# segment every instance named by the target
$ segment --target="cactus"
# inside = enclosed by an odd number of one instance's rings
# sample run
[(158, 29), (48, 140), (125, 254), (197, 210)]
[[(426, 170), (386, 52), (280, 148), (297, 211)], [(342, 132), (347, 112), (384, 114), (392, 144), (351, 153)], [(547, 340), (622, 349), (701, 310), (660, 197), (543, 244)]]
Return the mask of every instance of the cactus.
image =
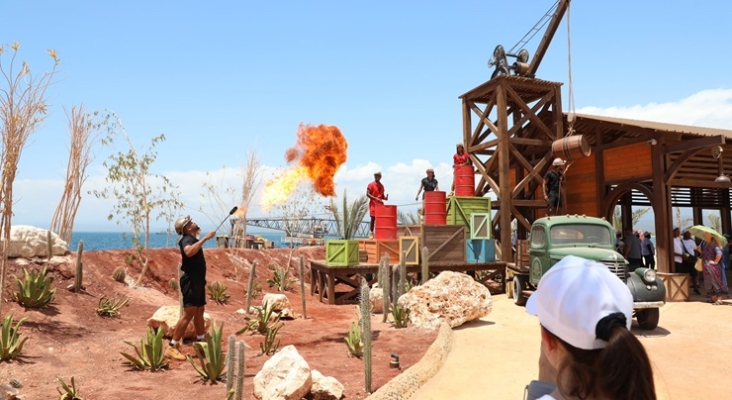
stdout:
[(307, 319), (306, 308), (305, 288), (304, 285), (304, 260), (302, 256), (300, 256), (299, 261), (299, 270), (300, 284), (300, 288), (302, 308), (302, 313), (303, 319)]
[(245, 369), (245, 344), (242, 340), (238, 344), (238, 370), (236, 387), (235, 398), (237, 400), (242, 400), (243, 396), (243, 392)]
[(52, 257), (52, 253), (53, 241), (52, 233), (49, 229), (47, 232), (47, 249), (48, 255), (47, 253), (47, 258), (49, 261)]
[(399, 297), (406, 293), (406, 282), (407, 278), (406, 267), (406, 252), (402, 252), (402, 255), (400, 261), (399, 268), (399, 272), (398, 297)]
[(228, 338), (228, 348), (226, 356), (226, 391), (228, 395), (231, 391), (234, 383), (234, 362), (235, 342), (236, 340), (234, 335), (230, 335)]
[(82, 256), (83, 252), (84, 244), (83, 240), (80, 240), (78, 246), (77, 252), (76, 267), (74, 286), (74, 293), (80, 293), (82, 286), (83, 274), (82, 261)]
[(421, 255), (422, 264), (421, 265), (421, 284), (425, 284), (429, 279), (429, 260), (428, 262), (429, 255), (429, 251), (425, 245), (421, 250), (422, 254)]
[(399, 269), (397, 265), (392, 268), (391, 266), (390, 272), (392, 273), (392, 284), (391, 288), (392, 292), (391, 294), (392, 308), (396, 308), (399, 296), (398, 284), (399, 280)]
[(391, 285), (390, 280), (391, 275), (390, 268), (385, 258), (382, 258), (382, 275), (384, 279), (384, 283), (382, 288), (383, 294), (383, 322), (387, 322), (389, 310), (390, 302), (390, 289)]
[(372, 355), (371, 351), (372, 339), (371, 325), (370, 304), (370, 289), (367, 281), (362, 277), (361, 286), (361, 308), (362, 316), (361, 316), (363, 328), (362, 335), (364, 359), (365, 389), (366, 393), (371, 393), (372, 363)]
[(126, 275), (126, 271), (121, 267), (119, 267), (114, 270), (112, 277), (115, 281), (122, 283), (126, 282), (125, 281)]
[(252, 292), (253, 288), (257, 262), (255, 260), (251, 266), (247, 289), (246, 304), (245, 303), (246, 309), (246, 313), (249, 313), (251, 308), (251, 304)]

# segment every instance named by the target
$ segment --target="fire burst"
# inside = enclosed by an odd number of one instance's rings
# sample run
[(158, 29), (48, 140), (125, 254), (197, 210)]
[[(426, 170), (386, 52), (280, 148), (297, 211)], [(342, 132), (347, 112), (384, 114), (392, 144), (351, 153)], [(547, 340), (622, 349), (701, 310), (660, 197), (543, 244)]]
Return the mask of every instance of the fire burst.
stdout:
[(296, 145), (286, 151), (285, 156), (288, 163), (298, 163), (290, 167), (281, 175), (265, 184), (265, 188), (260, 203), (261, 208), (265, 211), (270, 210), (274, 205), (285, 203), (303, 181), (310, 178), (314, 190), (319, 194), (325, 196), (335, 196), (335, 185), (333, 178), (338, 169), (347, 160), (347, 142), (338, 127), (325, 125), (314, 126), (300, 124), (297, 134), (298, 139)]

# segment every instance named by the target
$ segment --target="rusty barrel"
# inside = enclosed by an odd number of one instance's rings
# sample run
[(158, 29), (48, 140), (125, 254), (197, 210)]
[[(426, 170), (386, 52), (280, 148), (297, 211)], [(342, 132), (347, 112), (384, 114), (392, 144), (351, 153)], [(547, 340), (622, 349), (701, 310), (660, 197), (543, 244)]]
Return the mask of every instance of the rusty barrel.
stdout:
[(470, 165), (462, 165), (455, 167), (454, 172), (455, 192), (455, 196), (460, 196), (464, 197), (471, 196), (475, 196), (475, 175), (473, 167)]
[(424, 223), (427, 225), (446, 225), (446, 193), (443, 191), (426, 191), (423, 204), (424, 216)]
[(378, 240), (397, 240), (397, 205), (389, 205), (377, 204), (375, 211), (375, 219), (374, 238)]
[(584, 157), (588, 157), (591, 153), (591, 148), (586, 138), (582, 135), (573, 135), (554, 141), (552, 144), (552, 151), (555, 157), (559, 157), (567, 161), (570, 161)]

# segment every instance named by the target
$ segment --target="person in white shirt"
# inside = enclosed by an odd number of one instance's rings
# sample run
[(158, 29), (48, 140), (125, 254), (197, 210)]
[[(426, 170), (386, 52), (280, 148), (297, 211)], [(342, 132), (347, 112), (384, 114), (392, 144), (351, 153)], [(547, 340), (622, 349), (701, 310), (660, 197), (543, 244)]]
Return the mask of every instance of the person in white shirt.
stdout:
[[(556, 390), (543, 396), (538, 400), (613, 399), (656, 400), (653, 373), (649, 358), (643, 346), (630, 329), (633, 312), (633, 298), (627, 286), (604, 265), (575, 256), (566, 256), (543, 275), (536, 290), (527, 301), (526, 311), (538, 317), (541, 327), (542, 352), (548, 362), (557, 372), (555, 378)], [(544, 366), (540, 361), (540, 377)]]
[(698, 279), (698, 272), (695, 267), (696, 261), (700, 255), (697, 251), (697, 245), (695, 241), (688, 230), (684, 230), (683, 234), (682, 245), (684, 253), (683, 257), (683, 272), (690, 274), (692, 287), (695, 294), (700, 295)]

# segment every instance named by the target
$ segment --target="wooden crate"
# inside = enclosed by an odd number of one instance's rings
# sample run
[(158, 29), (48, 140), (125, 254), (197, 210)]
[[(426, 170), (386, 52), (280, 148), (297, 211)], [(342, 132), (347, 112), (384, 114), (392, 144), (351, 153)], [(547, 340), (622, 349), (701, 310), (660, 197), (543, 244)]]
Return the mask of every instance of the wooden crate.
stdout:
[[(454, 225), (462, 225), (468, 228), (470, 227), (470, 216), (475, 213), (491, 213), (491, 199), (487, 197), (463, 197), (451, 196), (448, 198), (447, 211), (447, 224)], [(468, 229), (467, 234), (471, 233)]]
[(465, 242), (465, 226), (461, 225), (423, 225), (422, 233), (420, 239), (420, 245), (428, 247), (428, 262), (453, 262), (458, 263), (466, 261)]
[(405, 265), (418, 265), (419, 263), (420, 248), (419, 243), (419, 237), (415, 236), (405, 236), (399, 238), (399, 255), (405, 254)]
[(680, 302), (689, 300), (689, 275), (685, 273), (669, 273), (657, 272), (657, 277), (663, 282), (666, 289), (666, 295), (665, 302)]
[(382, 257), (388, 255), (390, 264), (395, 264), (400, 262), (399, 240), (362, 240), (360, 243), (360, 251), (366, 253), (367, 255), (366, 263), (371, 264), (378, 264), (381, 258)]
[(467, 262), (472, 263), (478, 263), (495, 262), (495, 240), (491, 239), (471, 239), (466, 241)]
[(473, 213), (470, 217), (470, 239), (491, 239), (491, 232), (492, 228), (491, 219), (491, 213)]
[(328, 240), (326, 243), (326, 265), (331, 266), (351, 266), (359, 264), (359, 242), (350, 240)]
[(397, 225), (397, 233), (398, 237), (420, 237), (422, 230), (422, 225)]
[(515, 255), (515, 264), (517, 268), (520, 272), (527, 273), (530, 268), (530, 258), (529, 251), (530, 245), (529, 240), (522, 239), (517, 241), (517, 251)]

